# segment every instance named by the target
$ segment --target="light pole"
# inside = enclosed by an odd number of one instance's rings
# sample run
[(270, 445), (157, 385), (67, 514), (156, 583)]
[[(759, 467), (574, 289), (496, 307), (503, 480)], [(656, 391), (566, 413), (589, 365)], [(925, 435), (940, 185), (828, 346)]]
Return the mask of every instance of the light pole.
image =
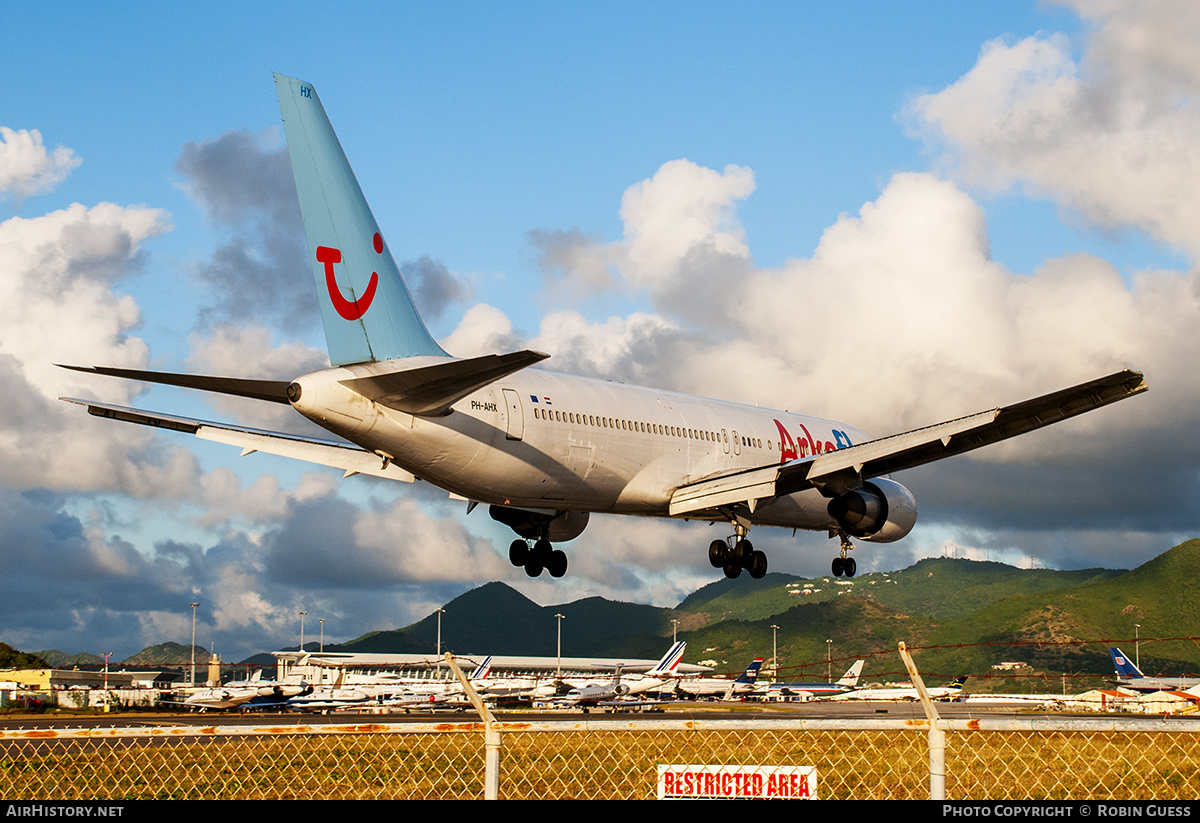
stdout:
[(777, 634), (779, 627), (773, 624), (769, 627), (773, 630), (773, 646), (772, 669), (772, 682), (778, 682)]
[(556, 613), (557, 625), (557, 651), (556, 674), (557, 677), (561, 678), (561, 623), (565, 616)]
[(832, 684), (831, 652), (832, 640), (827, 638), (827, 681)]
[(192, 621), (191, 659), (189, 685), (194, 687), (195, 683), (195, 644), (196, 622), (196, 610), (199, 604), (198, 602), (191, 602), (191, 607), (193, 612)]
[(1140, 624), (1135, 623), (1135, 664), (1140, 671)]
[(441, 632), (442, 616), (444, 609), (440, 607), (435, 610), (437, 614), (436, 648), (436, 656), (439, 669), (441, 666)]
[(673, 626), (673, 644), (677, 642), (677, 633), (679, 621), (678, 619), (673, 619), (669, 622), (671, 622)]
[(320, 642), (319, 651), (323, 653), (323, 625), (326, 621), (325, 617), (319, 619), (320, 629)]
[(303, 610), (299, 611), (300, 621), (300, 643), (299, 650), (302, 654), (304, 650), (304, 617), (306, 616), (307, 612)]

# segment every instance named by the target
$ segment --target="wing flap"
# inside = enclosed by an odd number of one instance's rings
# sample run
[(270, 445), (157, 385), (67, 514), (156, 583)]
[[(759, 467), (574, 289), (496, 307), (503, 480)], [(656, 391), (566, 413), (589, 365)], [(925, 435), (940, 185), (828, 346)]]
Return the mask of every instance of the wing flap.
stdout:
[(678, 488), (670, 499), (670, 516), (744, 504), (752, 511), (759, 501), (827, 485), (836, 490), (849, 477), (852, 484), (960, 454), (1055, 423), (1149, 390), (1142, 373), (1125, 370), (1108, 376), (1007, 407), (998, 408), (822, 454), (708, 478)]
[(349, 444), (275, 432), (247, 428), (72, 398), (58, 398), (67, 402), (85, 406), (90, 414), (97, 416), (192, 434), (201, 439), (242, 447), (245, 453), (262, 452), (341, 469), (348, 474), (360, 473), (405, 482), (414, 482), (415, 476), (380, 456)]
[(759, 500), (777, 496), (776, 489), (783, 465), (773, 465), (707, 479), (680, 487), (673, 494), (669, 504), (669, 515), (679, 516), (694, 512), (715, 509), (723, 506), (745, 504), (752, 506)]

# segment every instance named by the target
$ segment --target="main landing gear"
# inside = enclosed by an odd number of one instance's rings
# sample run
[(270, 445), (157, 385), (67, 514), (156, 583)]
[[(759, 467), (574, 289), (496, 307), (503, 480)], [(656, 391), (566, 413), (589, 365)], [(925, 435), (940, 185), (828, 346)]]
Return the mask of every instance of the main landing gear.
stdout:
[(510, 544), (509, 557), (512, 565), (524, 568), (529, 577), (539, 577), (544, 568), (552, 577), (560, 578), (565, 575), (568, 563), (567, 555), (561, 550), (554, 549), (549, 541), (543, 538), (534, 542), (524, 539), (516, 539)]
[(739, 523), (735, 523), (736, 534), (724, 540), (714, 540), (709, 547), (709, 563), (716, 568), (722, 568), (727, 578), (737, 578), (746, 569), (754, 579), (761, 579), (767, 572), (768, 562), (764, 552), (754, 549), (752, 544), (747, 538), (748, 528)]
[(856, 572), (856, 561), (851, 557), (847, 557), (848, 550), (852, 550), (854, 547), (846, 533), (840, 530), (836, 533), (841, 537), (842, 541), (840, 549), (840, 556), (834, 558), (831, 566), (831, 570), (834, 577), (853, 577)]

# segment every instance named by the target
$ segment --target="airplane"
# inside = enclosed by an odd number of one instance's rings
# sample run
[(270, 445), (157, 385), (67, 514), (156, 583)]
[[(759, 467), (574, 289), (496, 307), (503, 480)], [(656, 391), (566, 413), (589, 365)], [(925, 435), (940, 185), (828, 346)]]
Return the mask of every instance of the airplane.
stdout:
[[(886, 688), (863, 688), (832, 696), (829, 700), (899, 701), (916, 701), (920, 699), (915, 687), (890, 687)], [(965, 676), (954, 679), (948, 686), (925, 689), (932, 700), (951, 701), (957, 700), (962, 694), (963, 687), (968, 678)]]
[(369, 704), (372, 700), (371, 696), (359, 689), (333, 688), (318, 688), (307, 694), (291, 698), (283, 703), (281, 707), (295, 711), (328, 711), (334, 709), (344, 709)]
[(365, 705), (373, 701), (378, 702), (378, 698), (374, 698), (361, 688), (348, 688), (344, 682), (345, 670), (339, 672), (337, 679), (333, 685), (312, 688), (305, 693), (289, 698), (281, 704), (280, 708), (296, 711), (316, 711), (327, 712), (333, 709), (342, 709)]
[(834, 420), (531, 368), (550, 355), (530, 350), (468, 358), (452, 357), (429, 335), (313, 86), (276, 73), (275, 80), (332, 367), (284, 380), (192, 375), (98, 366), (64, 366), (78, 371), (283, 403), (340, 439), (310, 438), (66, 397), (96, 416), (188, 433), (207, 440), (340, 468), (346, 473), (432, 483), (473, 508), (486, 503), (491, 517), (515, 531), (508, 559), (532, 577), (565, 575), (568, 556), (554, 545), (579, 537), (593, 512), (727, 523), (734, 534), (708, 544), (708, 562), (734, 579), (744, 570), (759, 579), (767, 573), (767, 556), (748, 540), (752, 525), (823, 531), (842, 540), (831, 572), (852, 577), (856, 571), (853, 539), (886, 544), (906, 537), (917, 520), (916, 498), (890, 474), (985, 446), (1147, 391), (1143, 374), (1128, 369), (1037, 398), (878, 439)]
[(817, 682), (773, 683), (768, 685), (767, 692), (769, 696), (778, 696), (786, 699), (803, 695), (805, 699), (814, 698), (823, 698), (845, 693), (855, 690), (866, 660), (860, 659), (855, 661), (842, 677), (837, 682)]
[[(241, 707), (249, 702), (259, 695), (258, 689), (249, 687), (218, 687), (200, 690), (189, 695), (179, 703), (186, 707), (199, 709), (203, 711), (208, 709), (225, 710)], [(172, 703), (177, 701), (162, 701)]]
[[(621, 683), (624, 695), (639, 694), (662, 687), (665, 683), (680, 676), (676, 673), (686, 648), (686, 641), (677, 641), (672, 645), (658, 662), (643, 671), (625, 664), (619, 666), (624, 673), (624, 679)], [(561, 678), (557, 682), (575, 689), (606, 684), (609, 680), (599, 681), (595, 677), (582, 676), (570, 676)], [(645, 664), (641, 664), (641, 668), (645, 668)]]
[(1115, 668), (1117, 686), (1135, 691), (1149, 693), (1160, 691), (1187, 690), (1200, 686), (1200, 678), (1176, 677), (1146, 677), (1138, 667), (1123, 654), (1119, 648), (1109, 648), (1109, 653)]
[(680, 680), (676, 686), (676, 693), (691, 698), (699, 697), (729, 700), (738, 695), (753, 692), (764, 659), (760, 657), (754, 659), (740, 676), (733, 680), (721, 678), (696, 678)]
[(221, 686), (195, 691), (182, 701), (181, 705), (191, 708), (226, 710), (236, 708), (260, 708), (281, 704), (290, 698), (304, 695), (312, 692), (312, 687), (298, 678), (289, 678), (283, 681), (261, 680), (262, 670), (257, 670), (248, 681), (231, 681)]

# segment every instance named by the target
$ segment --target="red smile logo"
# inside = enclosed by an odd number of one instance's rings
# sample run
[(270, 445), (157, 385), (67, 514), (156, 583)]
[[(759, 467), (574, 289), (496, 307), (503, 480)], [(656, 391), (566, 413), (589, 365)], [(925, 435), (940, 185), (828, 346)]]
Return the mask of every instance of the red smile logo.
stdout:
[[(324, 263), (327, 289), (334, 308), (343, 319), (352, 321), (361, 318), (370, 307), (378, 284), (378, 275), (373, 270), (365, 293), (357, 300), (348, 300), (342, 295), (335, 278), (334, 265), (342, 261), (341, 251), (337, 248), (318, 246), (316, 250), (316, 261)], [(383, 242), (380, 233), (374, 233), (373, 245), (377, 254), (383, 253)]]

